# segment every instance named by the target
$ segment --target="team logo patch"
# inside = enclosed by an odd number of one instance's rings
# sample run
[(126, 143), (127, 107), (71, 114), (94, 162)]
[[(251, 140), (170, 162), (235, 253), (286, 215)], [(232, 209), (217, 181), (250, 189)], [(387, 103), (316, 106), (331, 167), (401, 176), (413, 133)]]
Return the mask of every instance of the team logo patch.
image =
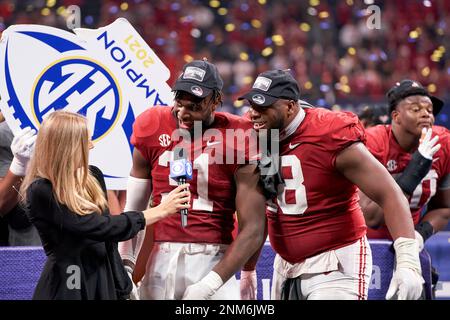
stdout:
[(204, 76), (205, 78), (206, 71), (200, 68), (191, 66), (186, 68), (182, 76), (183, 79), (190, 79), (195, 80), (201, 82), (203, 82)]
[(268, 91), (272, 82), (272, 80), (268, 78), (260, 76), (255, 80), (253, 87), (254, 88), (264, 91)]
[(203, 90), (198, 86), (192, 86), (191, 88), (191, 92), (195, 95), (199, 97), (201, 97), (203, 94)]
[(255, 95), (253, 95), (252, 98), (253, 102), (254, 102), (259, 105), (262, 105), (265, 101), (265, 97), (261, 95), (257, 94)]
[(159, 137), (159, 142), (162, 147), (168, 147), (170, 145), (171, 141), (171, 137), (167, 134), (161, 134)]
[(392, 172), (393, 171), (397, 169), (397, 162), (394, 160), (389, 160), (387, 163), (387, 167), (388, 171)]

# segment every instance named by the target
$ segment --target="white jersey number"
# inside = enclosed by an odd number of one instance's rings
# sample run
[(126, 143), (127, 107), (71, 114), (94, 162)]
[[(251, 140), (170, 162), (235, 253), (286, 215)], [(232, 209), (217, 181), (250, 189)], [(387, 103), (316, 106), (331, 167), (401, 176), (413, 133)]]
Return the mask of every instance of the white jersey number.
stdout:
[[(208, 154), (203, 153), (193, 161), (193, 170), (198, 170), (197, 175), (197, 188), (198, 198), (193, 198), (192, 205), (192, 209), (194, 210), (212, 212), (213, 210), (213, 201), (208, 200), (208, 175), (209, 171), (208, 162)], [(157, 163), (161, 166), (168, 167), (170, 162), (174, 160), (174, 155), (173, 151), (165, 150), (160, 156)], [(177, 182), (169, 177), (169, 185), (177, 186)], [(162, 199), (169, 193), (161, 193)]]
[[(299, 215), (304, 213), (308, 207), (306, 195), (306, 190), (304, 184), (304, 178), (301, 166), (301, 163), (297, 156), (293, 155), (286, 155), (281, 157), (281, 167), (291, 167), (292, 173), (292, 178), (288, 179), (284, 178), (285, 182), (285, 187), (282, 193), (277, 196), (277, 201), (279, 206), (284, 214), (293, 215)], [(288, 190), (295, 191), (295, 203), (286, 204), (286, 191)]]
[[(433, 169), (431, 169), (414, 191), (411, 198), (410, 203), (410, 208), (414, 209), (418, 209), (419, 207), (422, 196), (424, 193), (427, 198), (423, 205), (428, 203), (432, 196), (434, 196), (436, 192), (437, 182), (438, 176), (437, 172)], [(428, 180), (429, 182), (429, 190), (423, 190), (422, 185), (423, 187), (423, 182), (427, 181)]]

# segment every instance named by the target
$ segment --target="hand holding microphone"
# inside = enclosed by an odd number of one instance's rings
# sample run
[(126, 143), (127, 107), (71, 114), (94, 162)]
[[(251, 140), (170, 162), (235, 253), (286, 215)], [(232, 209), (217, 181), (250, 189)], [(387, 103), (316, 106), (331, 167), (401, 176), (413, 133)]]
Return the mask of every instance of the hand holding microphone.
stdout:
[(146, 225), (150, 225), (168, 216), (176, 213), (180, 210), (187, 210), (190, 205), (190, 199), (189, 184), (181, 184), (170, 192), (161, 202), (158, 206), (144, 210), (143, 213), (146, 221)]
[[(175, 160), (170, 162), (170, 178), (176, 180), (179, 186), (184, 185), (187, 180), (192, 180), (192, 165), (190, 161), (186, 159), (185, 150), (182, 148), (175, 150)], [(188, 209), (183, 207), (180, 211), (181, 215), (181, 223), (182, 227), (186, 227), (187, 225)]]
[(167, 216), (174, 214), (180, 210), (186, 210), (190, 205), (190, 200), (189, 183), (183, 183), (176, 188), (171, 191), (168, 195), (164, 197), (159, 206), (162, 211)]

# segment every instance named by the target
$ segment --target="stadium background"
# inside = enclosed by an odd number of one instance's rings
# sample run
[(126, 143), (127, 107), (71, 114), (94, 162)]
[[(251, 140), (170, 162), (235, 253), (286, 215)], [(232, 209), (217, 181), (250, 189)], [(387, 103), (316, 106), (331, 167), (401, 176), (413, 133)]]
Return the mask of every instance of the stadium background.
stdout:
[[(420, 81), (429, 91), (445, 100), (446, 106), (436, 120), (437, 124), (450, 128), (450, 95), (448, 91), (450, 84), (450, 14), (450, 1), (440, 0), (399, 0), (389, 1), (359, 0), (299, 0), (295, 1), (247, 0), (236, 1), (200, 0), (105, 1), (97, 0), (24, 0), (4, 1), (0, 2), (0, 32), (13, 24), (42, 24), (67, 29), (67, 6), (76, 5), (81, 9), (81, 27), (96, 28), (109, 24), (119, 17), (127, 18), (172, 72), (168, 85), (172, 84), (183, 64), (191, 60), (206, 57), (217, 65), (225, 83), (224, 90), (225, 98), (222, 110), (241, 115), (247, 108), (236, 98), (252, 84), (256, 75), (264, 70), (276, 68), (285, 69), (290, 68), (300, 84), (302, 98), (315, 105), (336, 110), (349, 110), (359, 114), (366, 106), (371, 108), (385, 105), (384, 93), (399, 79), (408, 78)], [(434, 261), (442, 261), (441, 280), (450, 282), (450, 232), (442, 232), (428, 247)], [(366, 10), (371, 4), (380, 7), (380, 29), (368, 29), (367, 20), (373, 12)]]
[[(12, 24), (41, 24), (67, 29), (66, 8), (70, 5), (78, 5), (81, 10), (81, 27), (96, 28), (111, 23), (120, 16), (128, 19), (171, 71), (170, 86), (183, 64), (192, 59), (206, 57), (217, 65), (225, 83), (224, 90), (225, 95), (224, 110), (239, 114), (246, 110), (241, 103), (234, 100), (249, 87), (258, 73), (271, 68), (290, 69), (300, 83), (302, 98), (316, 105), (336, 109), (343, 109), (359, 112), (366, 105), (385, 104), (384, 94), (398, 79), (409, 78), (420, 81), (431, 92), (441, 97), (449, 104), (450, 68), (449, 52), (450, 36), (450, 2), (443, 0), (400, 0), (390, 1), (360, 0), (252, 0), (230, 1), (206, 0), (135, 0), (131, 1), (113, 0), (1, 0), (0, 5), (0, 32)], [(369, 29), (366, 22), (372, 13), (366, 9), (373, 4), (380, 8), (380, 29)], [(448, 106), (436, 121), (440, 124), (450, 126)]]

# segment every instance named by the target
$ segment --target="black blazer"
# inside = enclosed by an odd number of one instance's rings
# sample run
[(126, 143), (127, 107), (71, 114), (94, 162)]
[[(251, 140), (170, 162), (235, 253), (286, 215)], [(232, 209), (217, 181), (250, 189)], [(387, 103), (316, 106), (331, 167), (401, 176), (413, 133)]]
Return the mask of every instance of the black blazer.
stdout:
[[(53, 195), (52, 185), (49, 180), (40, 178), (34, 181), (27, 190), (27, 197), (28, 201), (27, 210), (30, 220), (36, 227), (40, 235), (47, 259), (32, 299), (75, 299), (80, 300), (103, 299), (112, 300), (128, 298), (132, 288), (131, 282), (123, 266), (117, 247), (117, 242), (132, 238), (145, 227), (145, 219), (142, 212), (129, 211), (117, 216), (111, 216), (108, 209), (101, 214), (94, 213), (82, 216), (72, 212), (64, 205), (57, 202)], [(102, 172), (98, 168), (90, 166), (91, 173), (97, 178), (106, 194), (106, 188)]]

